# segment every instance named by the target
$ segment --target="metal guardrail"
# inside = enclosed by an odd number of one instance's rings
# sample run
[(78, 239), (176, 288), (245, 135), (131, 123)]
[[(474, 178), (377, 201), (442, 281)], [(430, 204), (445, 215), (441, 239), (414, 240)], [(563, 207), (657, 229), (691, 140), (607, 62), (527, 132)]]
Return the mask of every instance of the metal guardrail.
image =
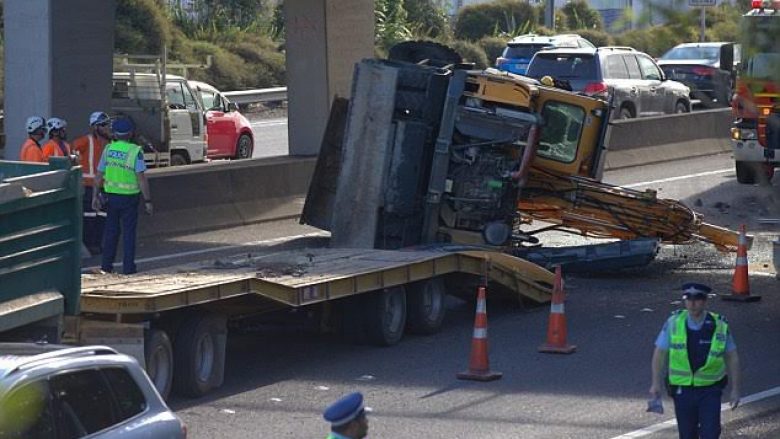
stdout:
[(245, 104), (263, 102), (280, 101), (287, 100), (287, 87), (276, 87), (272, 88), (251, 90), (223, 92), (223, 95), (228, 98), (232, 102), (238, 104)]

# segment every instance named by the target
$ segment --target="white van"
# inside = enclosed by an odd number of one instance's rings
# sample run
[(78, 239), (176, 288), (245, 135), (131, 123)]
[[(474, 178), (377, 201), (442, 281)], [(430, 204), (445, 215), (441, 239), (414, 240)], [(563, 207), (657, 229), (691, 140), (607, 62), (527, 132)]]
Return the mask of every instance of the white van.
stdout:
[(205, 160), (207, 149), (207, 136), (205, 124), (205, 113), (183, 76), (165, 75), (164, 98), (162, 92), (162, 76), (154, 73), (115, 72), (113, 76), (112, 113), (116, 116), (126, 116), (133, 120), (136, 130), (135, 142), (144, 147), (144, 157), (147, 165), (153, 166), (182, 165)]

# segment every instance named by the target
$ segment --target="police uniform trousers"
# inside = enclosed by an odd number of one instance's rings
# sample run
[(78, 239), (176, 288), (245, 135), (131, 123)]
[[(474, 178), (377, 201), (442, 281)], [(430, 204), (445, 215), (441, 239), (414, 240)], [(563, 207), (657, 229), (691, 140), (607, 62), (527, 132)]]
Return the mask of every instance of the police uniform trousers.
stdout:
[(83, 197), (83, 242), (92, 255), (99, 254), (101, 250), (106, 218), (106, 213), (93, 210), (92, 205), (92, 201), (94, 190), (93, 186), (85, 186)]
[(112, 272), (120, 234), (121, 232), (123, 249), (123, 274), (132, 274), (137, 271), (135, 263), (136, 243), (136, 233), (138, 218), (140, 194), (130, 195), (109, 194), (105, 196), (107, 214), (103, 244), (103, 250), (101, 267), (103, 271)]
[(673, 394), (678, 430), (680, 439), (716, 439), (720, 437), (721, 429), (720, 411), (722, 390), (722, 386), (718, 385), (701, 387), (680, 387)]

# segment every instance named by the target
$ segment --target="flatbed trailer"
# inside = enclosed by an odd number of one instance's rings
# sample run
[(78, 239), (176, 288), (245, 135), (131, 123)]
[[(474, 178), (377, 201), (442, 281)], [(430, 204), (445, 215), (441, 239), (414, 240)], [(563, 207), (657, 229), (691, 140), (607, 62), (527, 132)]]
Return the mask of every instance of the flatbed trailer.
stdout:
[(451, 251), (444, 247), (434, 250), (392, 250), (325, 248), (292, 250), (258, 255), (243, 254), (225, 258), (169, 267), (137, 275), (82, 274), (81, 315), (67, 319), (66, 341), (82, 344), (108, 344), (137, 357), (142, 363), (160, 392), (166, 396), (171, 389), (184, 396), (200, 396), (223, 383), (227, 322), (291, 308), (313, 307), (322, 312), (316, 314), (330, 319), (340, 316), (345, 335), (380, 345), (392, 345), (399, 341), (405, 330), (430, 334), (439, 329), (443, 317), (445, 293), (475, 296), (475, 288), (464, 291), (447, 290), (454, 285), (469, 285), (462, 278), (469, 278), (473, 285), (488, 282), (491, 293), (519, 300), (543, 303), (549, 301), (553, 277), (549, 271), (522, 259), (496, 251)]

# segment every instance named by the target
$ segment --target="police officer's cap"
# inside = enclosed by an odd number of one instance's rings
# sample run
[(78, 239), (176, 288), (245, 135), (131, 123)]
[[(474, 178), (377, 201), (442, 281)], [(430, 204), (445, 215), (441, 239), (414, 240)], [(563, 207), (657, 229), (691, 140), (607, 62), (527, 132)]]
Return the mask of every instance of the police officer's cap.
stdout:
[(115, 134), (120, 135), (126, 135), (130, 134), (133, 130), (133, 124), (129, 119), (125, 118), (120, 118), (113, 121), (112, 126), (112, 130)]
[(363, 395), (359, 392), (354, 392), (343, 397), (332, 404), (324, 411), (323, 416), (325, 420), (329, 422), (332, 426), (337, 427), (348, 423), (357, 418), (364, 413), (365, 409), (363, 403)]
[(692, 283), (687, 283), (682, 286), (683, 295), (683, 299), (707, 299), (708, 295), (712, 290), (709, 286), (703, 284), (690, 282)]

